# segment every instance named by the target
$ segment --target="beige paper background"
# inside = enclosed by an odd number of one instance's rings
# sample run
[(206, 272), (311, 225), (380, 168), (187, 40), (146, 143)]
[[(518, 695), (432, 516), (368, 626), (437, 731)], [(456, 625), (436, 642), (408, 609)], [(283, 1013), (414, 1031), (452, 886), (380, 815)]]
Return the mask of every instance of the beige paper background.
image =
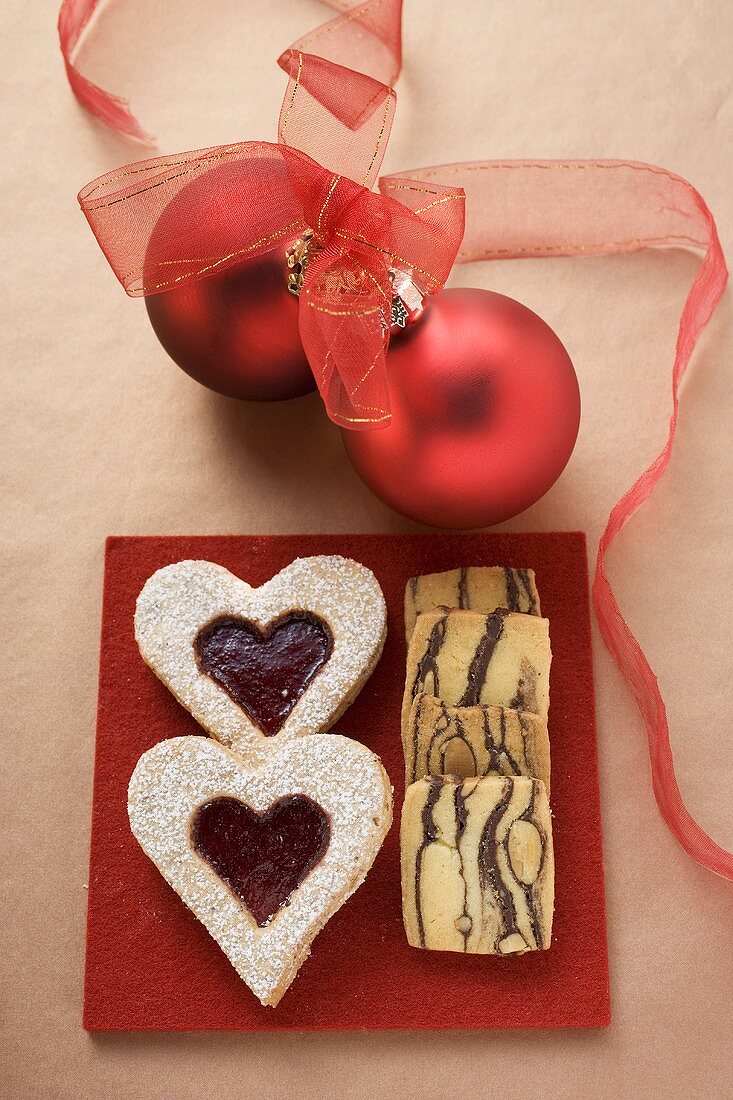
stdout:
[[(83, 949), (103, 547), (105, 534), (410, 530), (362, 487), (316, 397), (274, 407), (246, 407), (212, 395), (175, 370), (156, 343), (140, 303), (125, 300), (74, 203), (75, 191), (92, 176), (145, 153), (91, 123), (69, 96), (55, 37), (55, 2), (10, 0), (4, 12), (2, 220), (3, 277), (2, 690), (3, 977), (0, 1094), (15, 1098), (362, 1097), (630, 1097), (724, 1097), (731, 1082), (731, 886), (692, 864), (665, 830), (651, 794), (644, 731), (624, 685), (596, 635), (596, 662), (614, 1022), (602, 1033), (232, 1035), (88, 1037), (81, 1028)], [(385, 170), (480, 157), (626, 157), (665, 165), (694, 181), (716, 213), (724, 247), (733, 256), (731, 5), (725, 0), (406, 1), (405, 58), (396, 126)], [(703, 340), (685, 389), (676, 453), (662, 489), (619, 540), (609, 563), (620, 601), (659, 675), (669, 708), (681, 787), (692, 811), (723, 845), (733, 846), (731, 675), (733, 319), (729, 294)], [(585, 410), (579, 442), (568, 470), (545, 499), (506, 527), (511, 529), (584, 528), (593, 548), (608, 509), (663, 441), (677, 316), (696, 264), (689, 255), (472, 265), (453, 281), (501, 289), (538, 310), (560, 333), (577, 365)], [(280, 50), (323, 16), (312, 0), (180, 0), (166, 4), (118, 0), (99, 19), (94, 51), (81, 58), (86, 74), (127, 95), (164, 152), (250, 137), (272, 137), (284, 79), (273, 63)]]

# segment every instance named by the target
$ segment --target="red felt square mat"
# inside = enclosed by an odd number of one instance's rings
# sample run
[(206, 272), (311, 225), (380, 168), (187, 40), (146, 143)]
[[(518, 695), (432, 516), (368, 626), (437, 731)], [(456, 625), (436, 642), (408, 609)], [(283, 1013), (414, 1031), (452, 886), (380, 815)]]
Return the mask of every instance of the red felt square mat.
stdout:
[[(609, 1023), (609, 991), (585, 537), (578, 533), (517, 534), (110, 538), (107, 543), (90, 865), (84, 1024), (89, 1031), (251, 1030), (548, 1027), (600, 1027)], [(133, 605), (146, 579), (159, 567), (188, 557), (215, 561), (258, 586), (297, 556), (335, 552), (355, 558), (373, 569), (386, 595), (389, 635), (380, 664), (357, 700), (337, 724), (339, 732), (365, 743), (381, 756), (395, 787), (395, 823), (365, 883), (325, 927), (290, 990), (276, 1009), (263, 1008), (239, 979), (227, 959), (135, 843), (125, 813), (127, 782), (141, 753), (164, 738), (201, 732), (195, 722), (142, 662), (133, 637)], [(401, 922), (398, 823), (404, 785), (399, 721), (404, 675), (403, 591), (409, 576), (469, 564), (497, 564), (535, 568), (543, 611), (550, 619), (553, 654), (550, 722), (556, 875), (556, 912), (551, 950), (509, 959), (420, 951), (407, 946)]]

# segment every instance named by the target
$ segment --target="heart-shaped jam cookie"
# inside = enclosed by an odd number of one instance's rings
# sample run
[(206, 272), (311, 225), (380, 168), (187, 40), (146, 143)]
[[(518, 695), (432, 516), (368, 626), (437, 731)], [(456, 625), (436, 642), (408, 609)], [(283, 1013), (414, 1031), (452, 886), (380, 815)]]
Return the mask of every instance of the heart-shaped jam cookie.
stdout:
[(139, 759), (128, 788), (128, 811), (133, 834), (151, 860), (224, 951), (238, 973), (264, 1005), (276, 1005), (308, 955), (313, 938), (364, 879), (391, 824), (392, 799), (389, 780), (378, 758), (363, 745), (336, 734), (274, 744), (265, 765), (254, 769), (219, 743), (205, 737), (182, 737), (160, 742)]
[(209, 733), (253, 763), (265, 759), (275, 737), (280, 741), (327, 730), (353, 700), (379, 660), (386, 632), (386, 610), (382, 592), (372, 572), (355, 561), (335, 556), (319, 556), (295, 561), (263, 586), (255, 589), (219, 565), (205, 561), (183, 561), (158, 570), (146, 583), (137, 601), (134, 630), (143, 659)]

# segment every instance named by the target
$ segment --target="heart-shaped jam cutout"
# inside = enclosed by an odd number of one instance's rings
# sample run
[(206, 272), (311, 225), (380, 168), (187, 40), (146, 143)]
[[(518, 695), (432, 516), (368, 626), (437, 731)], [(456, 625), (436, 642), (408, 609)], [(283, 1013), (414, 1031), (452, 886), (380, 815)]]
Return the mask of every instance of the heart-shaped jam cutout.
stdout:
[(191, 840), (195, 850), (227, 884), (249, 911), (259, 927), (264, 927), (278, 910), (289, 901), (292, 894), (322, 858), (329, 845), (331, 833), (329, 817), (317, 803), (304, 794), (282, 797), (261, 814), (236, 798), (221, 796), (198, 806), (191, 823)]
[(250, 621), (232, 617), (220, 617), (203, 628), (196, 638), (195, 647), (199, 668), (221, 686), (267, 736), (272, 736), (280, 730), (307, 687), (328, 660), (333, 650), (333, 637), (327, 624), (315, 615), (303, 612), (293, 612), (277, 620), (264, 632)]

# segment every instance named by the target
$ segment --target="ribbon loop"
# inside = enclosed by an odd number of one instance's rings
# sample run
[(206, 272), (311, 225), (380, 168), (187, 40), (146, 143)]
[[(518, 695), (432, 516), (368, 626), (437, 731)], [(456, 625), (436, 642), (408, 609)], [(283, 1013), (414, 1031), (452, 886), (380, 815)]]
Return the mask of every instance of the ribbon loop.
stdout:
[(330, 175), (298, 151), (262, 142), (245, 142), (137, 162), (99, 177), (83, 188), (78, 197), (80, 205), (107, 259), (129, 296), (137, 297), (167, 291), (185, 282), (226, 270), (233, 265), (286, 244), (307, 226), (302, 197), (290, 185), (294, 171), (309, 175), (315, 187), (319, 176), (330, 180)]
[(370, 188), (377, 178), (387, 147), (396, 107), (396, 96), (393, 89), (363, 73), (353, 71), (319, 57), (289, 50), (279, 59), (289, 78), (279, 118), (278, 139), (281, 143), (305, 151), (323, 165)]

